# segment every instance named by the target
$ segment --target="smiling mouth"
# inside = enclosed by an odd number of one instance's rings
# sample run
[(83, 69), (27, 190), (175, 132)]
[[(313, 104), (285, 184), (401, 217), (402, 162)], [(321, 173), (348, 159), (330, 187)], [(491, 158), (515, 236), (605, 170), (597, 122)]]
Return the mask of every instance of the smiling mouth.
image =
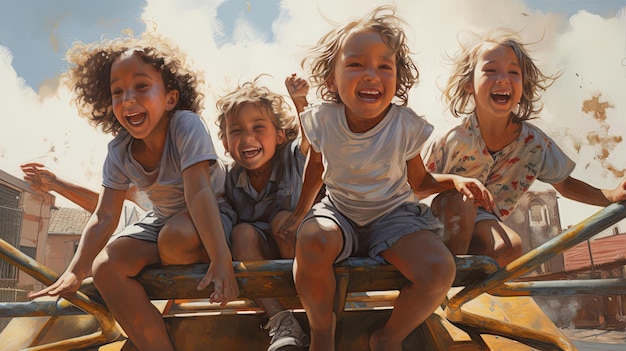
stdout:
[(125, 116), (130, 125), (135, 126), (141, 125), (145, 120), (146, 113), (130, 113)]
[(363, 99), (370, 100), (375, 100), (379, 98), (382, 94), (378, 91), (374, 90), (364, 90), (358, 92), (358, 96)]
[(251, 147), (245, 149), (241, 151), (242, 156), (246, 158), (250, 158), (259, 155), (262, 150), (262, 148), (255, 147)]
[(500, 92), (496, 93), (492, 93), (491, 95), (492, 99), (496, 101), (498, 103), (507, 103), (511, 98), (510, 93), (507, 93)]

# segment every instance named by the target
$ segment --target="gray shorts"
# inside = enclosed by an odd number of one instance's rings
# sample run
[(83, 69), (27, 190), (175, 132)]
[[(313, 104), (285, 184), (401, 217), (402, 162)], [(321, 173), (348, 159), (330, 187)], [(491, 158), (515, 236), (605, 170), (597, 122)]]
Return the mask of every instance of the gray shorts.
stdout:
[[(161, 229), (167, 222), (170, 218), (165, 218), (157, 217), (153, 211), (148, 211), (141, 219), (134, 223), (127, 226), (113, 236), (110, 240), (114, 240), (123, 237), (129, 237), (140, 240), (154, 243), (158, 243), (158, 236)], [(227, 241), (230, 247), (230, 235), (232, 228), (232, 222), (230, 218), (223, 213), (220, 213), (222, 223)]]
[(407, 203), (399, 206), (390, 212), (361, 227), (352, 221), (337, 210), (329, 199), (325, 197), (310, 210), (303, 222), (314, 217), (328, 218), (336, 223), (343, 233), (343, 248), (335, 261), (338, 262), (352, 256), (363, 257), (370, 257), (382, 263), (386, 263), (381, 253), (394, 245), (404, 236), (422, 230), (427, 230), (439, 235), (443, 225), (434, 217), (429, 207), (425, 204)]
[(481, 207), (480, 206), (477, 210), (476, 218), (475, 219), (475, 223), (485, 220), (495, 220), (499, 222), (501, 222), (501, 220), (492, 212), (488, 211)]

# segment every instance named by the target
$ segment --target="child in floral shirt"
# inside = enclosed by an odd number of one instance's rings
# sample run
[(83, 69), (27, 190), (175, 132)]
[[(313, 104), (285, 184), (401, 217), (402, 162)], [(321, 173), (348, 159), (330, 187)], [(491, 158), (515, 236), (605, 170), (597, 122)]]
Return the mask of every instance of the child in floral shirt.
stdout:
[(550, 184), (565, 197), (588, 204), (602, 206), (626, 199), (626, 181), (613, 190), (601, 190), (570, 176), (576, 164), (563, 152), (553, 140), (537, 127), (526, 121), (543, 108), (538, 103), (541, 93), (549, 87), (555, 78), (545, 75), (538, 69), (520, 41), (508, 33), (495, 32), (487, 35), (477, 44), (463, 48), (455, 57), (452, 73), (444, 90), (444, 95), (451, 111), (456, 117), (465, 116), (463, 122), (452, 129), (432, 144), (425, 158), (426, 169), (431, 173), (454, 174), (475, 178), (483, 182), (494, 198), (496, 208), (492, 211), (474, 206), (472, 201), (465, 201), (462, 195), (453, 190), (441, 193), (431, 202), (433, 213), (444, 223), (444, 241), (454, 254), (476, 254), (492, 256), (501, 266), (511, 262), (523, 253), (521, 240), (518, 234), (501, 222), (513, 211), (521, 197), (537, 179)]

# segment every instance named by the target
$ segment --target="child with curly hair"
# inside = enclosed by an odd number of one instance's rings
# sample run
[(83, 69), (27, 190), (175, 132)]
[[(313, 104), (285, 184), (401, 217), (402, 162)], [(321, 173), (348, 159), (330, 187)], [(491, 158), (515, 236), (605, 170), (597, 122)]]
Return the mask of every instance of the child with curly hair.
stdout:
[[(199, 115), (203, 96), (199, 91), (198, 75), (185, 64), (184, 55), (167, 40), (147, 32), (140, 37), (130, 36), (88, 44), (77, 43), (68, 52), (68, 60), (72, 64), (67, 75), (69, 85), (76, 95), (75, 102), (81, 115), (87, 118), (93, 125), (114, 136), (109, 143), (103, 170), (103, 179), (97, 206), (83, 232), (76, 253), (64, 273), (51, 286), (30, 294), (30, 298), (68, 294), (78, 290), (83, 279), (92, 274), (96, 286), (112, 314), (139, 350), (174, 350), (160, 313), (149, 300), (141, 284), (133, 278), (146, 266), (154, 264), (187, 264), (210, 261), (209, 269), (197, 285), (197, 289), (204, 289), (212, 282), (215, 288), (209, 299), (223, 305), (238, 296), (238, 290), (219, 206), (223, 192), (225, 170), (219, 160), (209, 134)], [(132, 183), (147, 193), (154, 207), (138, 222), (126, 228), (110, 240), (118, 224), (126, 192)]]
[[(233, 256), (237, 261), (294, 258), (295, 237), (279, 237), (278, 230), (297, 204), (301, 191), (303, 170), (308, 147), (307, 139), (299, 136), (300, 124), (284, 97), (259, 84), (260, 76), (252, 81), (243, 83), (217, 101), (219, 135), (227, 153), (234, 161), (227, 174), (225, 195), (226, 202), (231, 205), (236, 215), (232, 220), (234, 225), (230, 237)], [(305, 347), (308, 343), (308, 338), (293, 315), (274, 298), (260, 298), (256, 301), (267, 313), (269, 320), (264, 327), (272, 337), (268, 351), (273, 351), (290, 346)], [(286, 78), (285, 83), (298, 111), (306, 105), (307, 82), (293, 75)]]

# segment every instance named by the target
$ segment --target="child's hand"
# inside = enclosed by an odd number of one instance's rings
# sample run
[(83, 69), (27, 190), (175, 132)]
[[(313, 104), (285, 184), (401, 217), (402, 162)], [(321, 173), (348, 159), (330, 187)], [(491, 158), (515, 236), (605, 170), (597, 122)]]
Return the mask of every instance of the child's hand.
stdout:
[(492, 195), (488, 189), (479, 181), (476, 179), (459, 176), (454, 178), (455, 189), (463, 195), (465, 199), (473, 200), (476, 206), (484, 207), (486, 210), (491, 211), (495, 210), (496, 206)]
[(295, 100), (299, 98), (306, 98), (307, 94), (308, 94), (309, 86), (308, 82), (305, 79), (298, 77), (295, 73), (285, 79), (285, 85), (291, 98)]
[(44, 165), (39, 163), (27, 163), (20, 166), (22, 171), (24, 174), (24, 180), (30, 183), (31, 189), (35, 191), (47, 193), (51, 190), (51, 183), (56, 180), (56, 175), (50, 171), (46, 169)]
[(301, 216), (298, 216), (292, 213), (284, 222), (280, 227), (278, 231), (278, 236), (282, 239), (289, 242), (295, 242), (295, 235), (299, 225), (302, 219)]
[(64, 272), (53, 284), (39, 291), (30, 292), (27, 296), (29, 299), (33, 299), (44, 296), (56, 296), (63, 295), (75, 292), (79, 290), (82, 280), (81, 278), (77, 277), (74, 273), (70, 272)]
[(612, 203), (613, 203), (626, 200), (626, 178), (622, 180), (622, 181), (615, 189), (608, 191), (610, 190), (602, 190), (603, 195)]
[(234, 275), (234, 271), (232, 265), (232, 261), (221, 260), (225, 262), (211, 261), (207, 272), (197, 286), (197, 290), (204, 290), (212, 281), (214, 284), (214, 290), (208, 299), (212, 303), (220, 303), (221, 307), (223, 307), (230, 301), (234, 300), (239, 294), (239, 289)]

